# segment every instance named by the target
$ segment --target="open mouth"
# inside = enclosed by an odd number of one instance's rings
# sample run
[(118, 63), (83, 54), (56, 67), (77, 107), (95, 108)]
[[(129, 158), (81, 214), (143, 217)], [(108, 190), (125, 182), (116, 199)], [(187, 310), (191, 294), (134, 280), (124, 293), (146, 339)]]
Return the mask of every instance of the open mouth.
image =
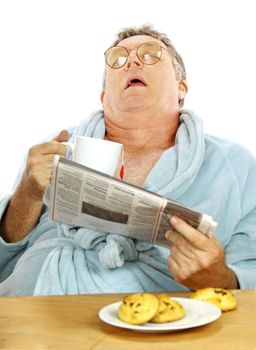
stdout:
[(129, 79), (126, 85), (126, 89), (130, 87), (139, 86), (146, 86), (146, 84), (144, 80), (140, 78), (133, 78)]

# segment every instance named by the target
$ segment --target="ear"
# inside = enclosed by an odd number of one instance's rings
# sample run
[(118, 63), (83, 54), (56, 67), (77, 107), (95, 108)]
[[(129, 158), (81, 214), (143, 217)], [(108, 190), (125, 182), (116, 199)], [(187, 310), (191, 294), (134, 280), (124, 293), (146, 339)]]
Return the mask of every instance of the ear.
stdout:
[(186, 94), (188, 90), (188, 86), (186, 80), (183, 80), (179, 82), (179, 96), (178, 94), (179, 100), (183, 100), (184, 99)]
[(101, 93), (100, 98), (102, 104), (103, 104), (104, 96), (105, 96), (105, 92), (104, 89)]

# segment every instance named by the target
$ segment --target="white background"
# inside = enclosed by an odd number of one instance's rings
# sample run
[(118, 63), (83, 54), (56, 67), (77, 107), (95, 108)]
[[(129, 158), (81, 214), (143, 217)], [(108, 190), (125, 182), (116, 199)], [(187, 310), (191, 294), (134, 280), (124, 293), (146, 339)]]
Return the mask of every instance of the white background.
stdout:
[(184, 59), (188, 74), (189, 91), (185, 106), (198, 112), (204, 120), (206, 132), (236, 140), (244, 145), (256, 155), (256, 145), (254, 121), (255, 117), (254, 105), (255, 97), (256, 67), (255, 38), (256, 29), (255, 0), (133, 0), (125, 1), (109, 0), (105, 1), (53, 0), (0, 0), (0, 137), (1, 157), (0, 192), (7, 190), (12, 182), (26, 149), (54, 132), (75, 124), (86, 116), (92, 111), (101, 107), (99, 98), (101, 89), (104, 60), (103, 53), (112, 42), (118, 30), (126, 26), (137, 25), (150, 22), (159, 30), (167, 33)]

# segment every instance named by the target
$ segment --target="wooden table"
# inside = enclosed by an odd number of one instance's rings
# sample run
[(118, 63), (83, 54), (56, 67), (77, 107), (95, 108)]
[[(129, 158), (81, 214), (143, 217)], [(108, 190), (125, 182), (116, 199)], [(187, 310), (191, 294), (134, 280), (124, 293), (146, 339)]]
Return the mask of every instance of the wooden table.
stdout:
[[(238, 305), (237, 310), (225, 313), (213, 323), (196, 328), (161, 334), (146, 334), (113, 327), (102, 322), (98, 316), (98, 311), (104, 306), (122, 299), (124, 295), (89, 295), (50, 297), (8, 297), (0, 298), (0, 349), (67, 349), (71, 350), (86, 349), (118, 350), (127, 349), (138, 349), (142, 350), (154, 349), (211, 350), (237, 350), (256, 350), (256, 291), (237, 291)], [(187, 293), (171, 293), (172, 296), (187, 297)]]

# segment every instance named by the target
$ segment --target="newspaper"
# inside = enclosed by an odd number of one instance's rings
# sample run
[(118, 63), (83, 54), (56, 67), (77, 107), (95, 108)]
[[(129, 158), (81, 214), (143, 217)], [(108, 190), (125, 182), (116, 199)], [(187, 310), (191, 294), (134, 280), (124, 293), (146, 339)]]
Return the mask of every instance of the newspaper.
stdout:
[(170, 219), (173, 214), (183, 219), (196, 229), (209, 236), (213, 234), (216, 227), (217, 223), (213, 221), (211, 216), (198, 212), (168, 199), (164, 197), (139, 187), (97, 171), (61, 157), (55, 156), (51, 180), (45, 194), (44, 202), (49, 206), (49, 213), (51, 220), (80, 227), (85, 227), (97, 231), (114, 233), (153, 243), (168, 245), (168, 241), (165, 238), (165, 232), (170, 229), (174, 230), (170, 223)]

